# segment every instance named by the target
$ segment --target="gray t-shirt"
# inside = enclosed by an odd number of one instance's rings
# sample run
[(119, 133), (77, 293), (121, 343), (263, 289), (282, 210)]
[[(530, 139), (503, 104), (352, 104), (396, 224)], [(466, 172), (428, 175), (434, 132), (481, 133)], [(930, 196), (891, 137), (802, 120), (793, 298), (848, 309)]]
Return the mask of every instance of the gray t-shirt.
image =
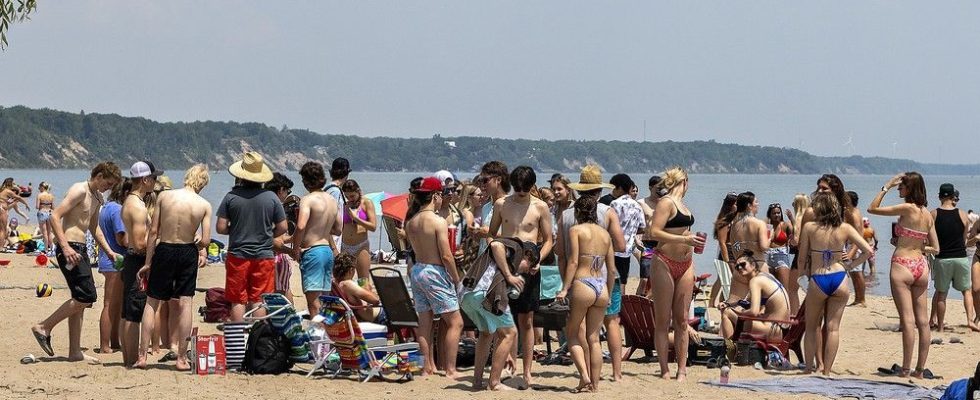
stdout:
[(234, 187), (224, 198), (220, 204), (216, 216), (229, 220), (229, 236), (228, 253), (236, 257), (252, 259), (267, 258), (273, 258), (273, 233), (276, 224), (286, 219), (283, 207), (277, 196), (273, 192), (258, 188), (252, 188)]

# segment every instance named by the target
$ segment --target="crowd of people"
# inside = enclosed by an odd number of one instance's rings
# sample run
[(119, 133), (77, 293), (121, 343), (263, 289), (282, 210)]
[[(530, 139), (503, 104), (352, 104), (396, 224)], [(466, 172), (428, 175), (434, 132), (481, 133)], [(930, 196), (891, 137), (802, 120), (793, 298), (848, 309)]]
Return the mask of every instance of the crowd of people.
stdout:
[[(455, 362), (465, 314), (478, 328), (473, 387), (493, 390), (510, 388), (501, 383), (505, 370), (516, 371), (516, 360), (522, 360), (524, 388), (533, 382), (534, 348), (541, 335), (534, 327), (534, 313), (539, 308), (543, 268), (557, 268), (561, 282), (555, 301), (568, 305), (567, 347), (580, 379), (575, 391), (598, 391), (603, 361), (599, 330), (605, 328), (614, 379), (622, 379), (622, 333), (618, 316), (634, 258), (639, 262), (638, 294), (654, 301), (656, 354), (675, 354), (676, 372), (667, 357), (659, 357), (660, 377), (682, 381), (686, 378), (691, 303), (695, 285), (694, 254), (702, 252), (710, 234), (692, 231), (696, 216), (684, 201), (693, 185), (683, 168), (672, 168), (648, 179), (649, 197), (638, 198), (638, 186), (628, 174), (616, 174), (606, 183), (598, 166), (583, 166), (577, 180), (555, 173), (547, 186), (538, 188), (536, 171), (526, 165), (510, 169), (501, 161), (490, 161), (469, 181), (444, 171), (411, 181), (408, 210), (398, 232), (408, 244), (408, 272), (415, 309), (419, 315), (418, 338), (425, 361), (423, 372), (459, 377)], [(370, 279), (371, 247), (367, 236), (379, 226), (378, 210), (350, 177), (350, 163), (344, 158), (335, 159), (327, 171), (319, 162), (307, 162), (299, 171), (306, 195), (292, 196), (293, 182), (282, 173), (273, 173), (259, 153), (249, 152), (228, 168), (237, 181), (214, 211), (200, 193), (210, 180), (204, 164), (186, 170), (183, 188), (174, 190), (151, 161), (134, 162), (126, 179), (111, 161), (94, 166), (88, 180), (71, 186), (59, 204), (43, 182), (35, 205), (46, 248), (53, 251), (72, 297), (30, 330), (43, 350), (52, 356), (51, 329), (67, 318), (69, 327), (69, 361), (95, 360), (80, 348), (83, 314), (98, 299), (84, 237), (89, 232), (101, 250), (96, 271), (105, 275), (104, 304), (100, 320), (100, 352), (122, 351), (126, 365), (145, 369), (148, 353), (163, 347), (178, 371), (190, 369), (186, 354), (198, 268), (204, 265), (212, 230), (228, 237), (225, 296), (232, 305), (231, 322), (242, 322), (246, 310), (260, 303), (262, 293), (288, 293), (293, 262), (297, 262), (309, 315), (319, 314), (319, 295), (337, 291), (356, 306), (381, 302)], [(865, 304), (865, 277), (874, 275), (878, 236), (858, 207), (858, 194), (847, 190), (836, 174), (821, 175), (812, 194), (796, 194), (789, 209), (772, 202), (759, 217), (759, 199), (749, 191), (724, 195), (710, 235), (721, 248), (716, 258), (733, 273), (727, 298), (716, 282), (710, 301), (721, 312), (720, 336), (733, 340), (739, 318), (757, 316), (742, 329), (774, 340), (784, 334), (779, 323), (805, 312), (805, 371), (831, 374), (840, 341), (840, 324), (853, 289), (853, 306)], [(950, 286), (963, 294), (968, 328), (979, 331), (976, 311), (980, 305), (980, 259), (968, 260), (966, 250), (980, 238), (974, 218), (956, 207), (960, 195), (951, 183), (939, 186), (939, 207), (929, 210), (923, 176), (909, 171), (887, 180), (866, 208), (869, 214), (894, 217), (889, 281), (901, 324), (903, 359), (895, 375), (925, 377), (932, 329), (943, 329)], [(10, 181), (0, 188), (4, 240), (11, 210), (27, 204)], [(359, 319), (383, 323), (384, 316), (369, 309), (356, 312)], [(926, 296), (930, 275), (936, 283), (931, 310)], [(884, 206), (886, 195), (897, 187), (899, 202)], [(804, 297), (800, 298), (800, 276), (809, 277)]]

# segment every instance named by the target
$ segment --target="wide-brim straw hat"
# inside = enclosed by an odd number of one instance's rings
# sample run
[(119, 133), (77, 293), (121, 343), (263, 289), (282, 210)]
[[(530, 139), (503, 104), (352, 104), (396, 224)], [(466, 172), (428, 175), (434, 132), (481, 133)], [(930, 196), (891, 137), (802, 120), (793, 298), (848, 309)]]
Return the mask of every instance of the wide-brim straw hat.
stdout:
[(256, 152), (247, 152), (243, 154), (243, 159), (231, 165), (228, 169), (230, 174), (237, 178), (258, 183), (264, 183), (272, 180), (273, 174), (271, 170), (265, 163), (261, 155)]
[(579, 182), (575, 183), (571, 183), (567, 186), (572, 190), (581, 191), (588, 191), (605, 188), (606, 189), (611, 189), (615, 187), (611, 184), (602, 182), (602, 174), (597, 165), (587, 165), (581, 169)]

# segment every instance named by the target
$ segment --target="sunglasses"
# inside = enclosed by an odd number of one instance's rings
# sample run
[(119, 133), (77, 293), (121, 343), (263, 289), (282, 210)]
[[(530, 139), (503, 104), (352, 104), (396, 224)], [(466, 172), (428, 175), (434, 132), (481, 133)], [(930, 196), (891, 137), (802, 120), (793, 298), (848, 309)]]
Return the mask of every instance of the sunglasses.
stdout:
[(773, 208), (781, 208), (781, 204), (779, 203), (773, 203), (769, 204), (768, 208), (772, 209)]
[(739, 271), (745, 270), (748, 266), (748, 262), (744, 261), (743, 261), (736, 264), (735, 269)]
[(449, 187), (444, 189), (443, 190), (443, 194), (446, 195), (456, 194), (460, 192), (460, 191), (458, 188), (454, 187)]

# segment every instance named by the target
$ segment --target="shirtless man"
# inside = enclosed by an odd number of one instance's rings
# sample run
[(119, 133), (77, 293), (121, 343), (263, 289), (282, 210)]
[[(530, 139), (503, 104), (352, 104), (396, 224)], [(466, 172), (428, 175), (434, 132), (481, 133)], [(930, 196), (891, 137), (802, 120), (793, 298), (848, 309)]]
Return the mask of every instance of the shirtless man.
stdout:
[(432, 352), (433, 332), (432, 326), (435, 313), (439, 314), (447, 331), (442, 337), (439, 353), (443, 361), (446, 377), (455, 379), (459, 376), (455, 366), (459, 340), (463, 325), (459, 304), (458, 291), (461, 279), (449, 245), (448, 226), (445, 220), (435, 213), (441, 207), (443, 184), (438, 177), (426, 177), (414, 192), (409, 210), (411, 211), (405, 226), (407, 237), (415, 254), (414, 262), (409, 271), (415, 308), (419, 316), (419, 326), (418, 341), (425, 360), (423, 374), (432, 374), (437, 370)]
[(127, 234), (127, 249), (123, 259), (121, 278), (123, 287), (122, 310), (122, 328), (120, 334), (124, 365), (129, 366), (136, 364), (140, 342), (140, 324), (142, 320), (146, 303), (146, 288), (136, 275), (146, 262), (146, 255), (148, 244), (149, 214), (144, 197), (154, 189), (157, 178), (164, 172), (155, 169), (151, 162), (140, 161), (133, 164), (130, 171), (130, 179), (132, 186), (122, 205), (122, 218)]
[(86, 232), (97, 232), (99, 210), (104, 201), (101, 193), (108, 190), (121, 180), (121, 174), (118, 166), (110, 162), (103, 162), (92, 169), (89, 180), (72, 185), (68, 190), (64, 199), (53, 211), (51, 221), (58, 247), (56, 252), (59, 268), (66, 280), (71, 297), (47, 318), (31, 328), (32, 334), (46, 354), (53, 356), (54, 352), (51, 346), (51, 332), (58, 323), (65, 319), (69, 319), (69, 361), (98, 360), (83, 353), (80, 346), (81, 332), (84, 310), (97, 300), (97, 296), (90, 263), (86, 255), (85, 236)]
[[(653, 256), (653, 252), (657, 245), (657, 241), (649, 234), (648, 230), (643, 230), (642, 240), (643, 250), (639, 263), (639, 274), (640, 280), (636, 290), (636, 294), (641, 296), (645, 295), (649, 279)], [(659, 186), (662, 179), (659, 175), (655, 175), (650, 178), (648, 182), (650, 194), (639, 202), (643, 211), (646, 226), (650, 226), (653, 219), (654, 210), (658, 201), (662, 197), (663, 189)]]
[(192, 308), (198, 269), (206, 264), (207, 256), (206, 249), (210, 242), (210, 221), (212, 210), (210, 203), (198, 194), (209, 182), (209, 174), (206, 165), (198, 164), (189, 168), (185, 175), (183, 189), (162, 191), (157, 200), (156, 212), (150, 224), (145, 261), (139, 272), (139, 280), (147, 282), (146, 294), (147, 298), (142, 320), (142, 336), (136, 368), (145, 368), (148, 347), (154, 327), (156, 311), (164, 301), (169, 303), (169, 332), (160, 332), (161, 336), (168, 335), (172, 344), (177, 344), (176, 371), (190, 371), (190, 365), (186, 356), (188, 342), (184, 339), (190, 335), (193, 315)]
[(342, 231), (342, 222), (338, 217), (338, 206), (334, 197), (322, 190), (326, 179), (322, 165), (315, 162), (306, 162), (300, 170), (303, 184), (309, 193), (300, 200), (297, 225), (292, 240), (292, 258), (299, 262), (303, 288), (310, 315), (315, 316), (319, 314), (320, 304), (319, 295), (331, 291), (334, 256), (338, 249), (333, 235), (339, 235)]
[[(523, 241), (539, 244), (539, 254), (549, 254), (553, 245), (551, 217), (547, 204), (529, 194), (536, 181), (536, 175), (532, 168), (525, 166), (517, 166), (510, 174), (509, 181), (513, 188), (513, 194), (495, 201), (489, 231), (493, 237), (516, 238)], [(523, 351), (523, 372), (526, 388), (531, 385), (531, 369), (533, 357), (534, 336), (533, 331), (533, 314), (538, 306), (541, 279), (538, 265), (533, 265), (527, 274), (521, 274), (525, 282), (519, 298), (510, 300), (510, 307), (517, 320), (520, 346)], [(517, 342), (512, 350), (512, 357), (517, 358)]]

